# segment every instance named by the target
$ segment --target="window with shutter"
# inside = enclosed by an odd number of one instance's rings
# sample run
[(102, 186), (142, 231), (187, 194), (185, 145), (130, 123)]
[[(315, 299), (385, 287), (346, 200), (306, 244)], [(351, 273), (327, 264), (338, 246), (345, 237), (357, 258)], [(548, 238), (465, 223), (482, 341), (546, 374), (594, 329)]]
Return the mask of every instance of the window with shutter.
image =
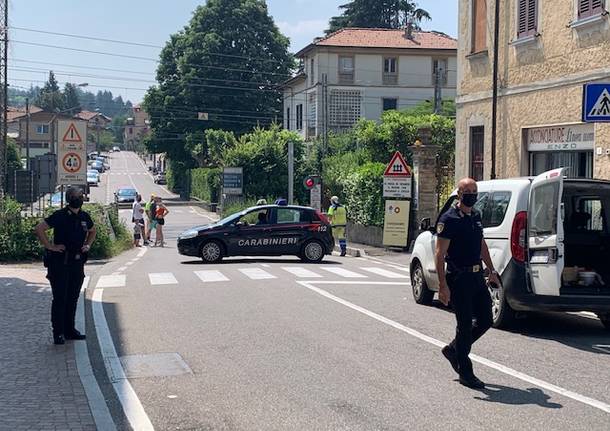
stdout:
[(604, 10), (604, 0), (578, 0), (578, 18), (586, 18), (598, 14), (602, 13)]
[(472, 45), (471, 47), (472, 53), (477, 53), (485, 51), (487, 48), (487, 0), (472, 0), (472, 34), (471, 41)]
[(520, 38), (535, 35), (537, 32), (537, 22), (538, 0), (519, 0), (518, 7), (518, 26), (517, 37)]

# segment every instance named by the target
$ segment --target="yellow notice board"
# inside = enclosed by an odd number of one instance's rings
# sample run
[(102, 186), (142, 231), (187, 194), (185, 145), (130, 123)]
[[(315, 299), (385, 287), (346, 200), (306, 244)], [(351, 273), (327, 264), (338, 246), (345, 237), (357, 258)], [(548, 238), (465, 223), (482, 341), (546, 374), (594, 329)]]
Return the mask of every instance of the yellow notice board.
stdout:
[(386, 200), (385, 205), (385, 211), (383, 237), (383, 244), (387, 246), (406, 247), (408, 239), (408, 233), (410, 210), (410, 201), (402, 200)]

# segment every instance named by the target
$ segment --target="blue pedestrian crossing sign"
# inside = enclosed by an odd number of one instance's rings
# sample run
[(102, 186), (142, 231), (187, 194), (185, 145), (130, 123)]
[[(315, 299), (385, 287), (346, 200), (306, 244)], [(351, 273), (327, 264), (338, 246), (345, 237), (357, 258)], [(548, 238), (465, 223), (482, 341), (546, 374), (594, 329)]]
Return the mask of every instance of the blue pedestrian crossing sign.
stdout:
[(610, 83), (605, 83), (601, 84), (585, 84), (583, 94), (583, 122), (610, 122)]

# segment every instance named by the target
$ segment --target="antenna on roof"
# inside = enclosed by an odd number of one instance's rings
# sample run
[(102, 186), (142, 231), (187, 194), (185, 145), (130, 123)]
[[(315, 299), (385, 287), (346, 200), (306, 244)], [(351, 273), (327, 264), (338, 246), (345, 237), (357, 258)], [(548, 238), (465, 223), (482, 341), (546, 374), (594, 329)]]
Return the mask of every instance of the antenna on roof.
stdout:
[(407, 39), (412, 40), (413, 40), (413, 24), (410, 20), (408, 21), (407, 21), (405, 29), (405, 35)]

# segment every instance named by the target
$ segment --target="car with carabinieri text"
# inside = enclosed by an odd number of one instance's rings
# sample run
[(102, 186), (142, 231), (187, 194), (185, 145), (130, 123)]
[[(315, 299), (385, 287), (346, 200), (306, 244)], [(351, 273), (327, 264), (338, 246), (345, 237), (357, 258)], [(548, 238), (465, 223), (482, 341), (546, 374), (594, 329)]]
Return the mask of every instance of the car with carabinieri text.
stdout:
[(233, 214), (215, 223), (192, 228), (182, 233), (178, 239), (178, 252), (183, 255), (203, 258), (203, 262), (212, 263), (221, 261), (224, 257), (235, 256), (271, 256), (292, 255), (297, 256), (306, 262), (321, 262), (325, 255), (330, 255), (334, 248), (334, 242), (331, 225), (325, 215), (313, 208), (298, 206), (263, 205), (249, 208), (241, 212)]

